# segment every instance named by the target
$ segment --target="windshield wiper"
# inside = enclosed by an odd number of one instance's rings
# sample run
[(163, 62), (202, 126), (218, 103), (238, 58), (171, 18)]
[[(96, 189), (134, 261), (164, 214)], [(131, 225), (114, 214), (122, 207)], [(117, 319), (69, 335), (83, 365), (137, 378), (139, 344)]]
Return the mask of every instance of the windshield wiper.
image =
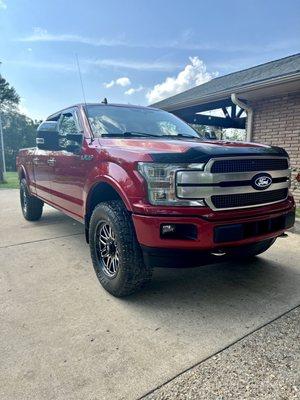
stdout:
[(128, 131), (124, 131), (126, 132), (118, 133), (108, 133), (100, 135), (103, 137), (155, 137), (157, 138), (162, 137), (154, 134), (144, 132)]
[(159, 135), (157, 135), (145, 132), (129, 131), (127, 131), (123, 133), (126, 136), (146, 136), (155, 137), (159, 137)]
[(175, 135), (162, 135), (165, 137), (180, 138), (196, 139), (200, 139), (200, 137), (196, 136), (186, 135), (179, 133)]
[(105, 137), (151, 137), (160, 138), (179, 139), (183, 138), (194, 139), (202, 139), (199, 137), (186, 135), (179, 133), (175, 135), (158, 135), (145, 132), (129, 131), (124, 131), (126, 132), (118, 133), (109, 133), (103, 134), (100, 136)]

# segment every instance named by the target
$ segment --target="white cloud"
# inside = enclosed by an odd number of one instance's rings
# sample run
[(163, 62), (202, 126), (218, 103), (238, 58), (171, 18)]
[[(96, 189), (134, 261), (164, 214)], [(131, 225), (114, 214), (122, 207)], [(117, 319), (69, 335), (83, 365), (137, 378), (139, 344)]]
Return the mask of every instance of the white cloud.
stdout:
[(4, 0), (0, 0), (0, 9), (4, 10), (7, 9), (7, 6)]
[(106, 59), (99, 60), (86, 60), (86, 62), (92, 65), (97, 66), (103, 68), (111, 68), (109, 67), (120, 68), (137, 70), (152, 71), (168, 71), (176, 69), (182, 66), (177, 63), (166, 62), (160, 61), (152, 61), (148, 62), (135, 60), (128, 60)]
[(123, 93), (126, 95), (132, 95), (143, 90), (144, 88), (144, 87), (140, 85), (139, 87), (135, 88), (130, 88), (126, 91)]
[(146, 96), (150, 104), (161, 100), (191, 88), (192, 87), (202, 84), (208, 81), (217, 76), (217, 73), (211, 73), (207, 72), (204, 62), (197, 57), (189, 57), (190, 62), (185, 66), (183, 70), (179, 72), (177, 76), (173, 77), (168, 77), (161, 83), (157, 84), (151, 89), (147, 92)]
[(86, 44), (96, 46), (118, 46), (127, 45), (124, 41), (117, 39), (95, 38), (86, 37), (74, 34), (51, 34), (45, 29), (39, 27), (35, 27), (31, 35), (18, 39), (19, 41), (26, 42), (68, 42)]
[(109, 81), (111, 82), (105, 83), (104, 84), (105, 89), (106, 88), (110, 88), (114, 86), (115, 82), (114, 80)]
[[(202, 50), (209, 51), (228, 52), (226, 53), (244, 52), (256, 54), (260, 53), (264, 54), (269, 51), (294, 49), (290, 51), (297, 51), (299, 44), (299, 39), (289, 38), (284, 41), (274, 41), (267, 43), (244, 43), (240, 45), (234, 44), (221, 40), (217, 42), (213, 42), (205, 41), (201, 42), (191, 29), (186, 30), (178, 34), (178, 36), (164, 41), (151, 42), (139, 41), (135, 42), (126, 40), (123, 35), (112, 39), (103, 37), (89, 37), (76, 34), (64, 33), (53, 34), (40, 27), (36, 27), (30, 35), (16, 39), (17, 41), (28, 42), (66, 42), (91, 45), (96, 46), (112, 47), (119, 46), (133, 48), (173, 49), (179, 49), (183, 50), (198, 51)], [(5, 0), (0, 0), (0, 9), (7, 9)]]
[(130, 85), (131, 83), (130, 79), (127, 77), (121, 77), (115, 80), (111, 80), (110, 82), (106, 83), (104, 83), (104, 87), (106, 88), (110, 88), (116, 85), (117, 86), (125, 87)]
[(116, 85), (118, 85), (124, 87), (129, 86), (131, 83), (130, 79), (127, 77), (121, 77), (116, 80)]
[(224, 50), (222, 46), (205, 42), (201, 43), (197, 42), (196, 43), (192, 42), (194, 40), (189, 32), (188, 33), (184, 32), (177, 38), (160, 42), (135, 42), (126, 40), (123, 38), (118, 38), (110, 39), (102, 37), (94, 37), (82, 36), (77, 34), (63, 33), (49, 33), (47, 30), (40, 27), (35, 27), (32, 34), (17, 39), (18, 41), (27, 42), (64, 42), (79, 43), (94, 46), (105, 46), (109, 47), (116, 46), (148, 48), (153, 48), (162, 49), (166, 48), (173, 49), (198, 50), (213, 50), (220, 47)]
[(41, 61), (33, 62), (35, 61), (15, 60), (6, 60), (5, 63), (8, 64), (15, 65), (21, 67), (33, 68), (40, 69), (51, 70), (59, 72), (70, 72), (77, 71), (75, 64), (67, 63), (45, 62)]

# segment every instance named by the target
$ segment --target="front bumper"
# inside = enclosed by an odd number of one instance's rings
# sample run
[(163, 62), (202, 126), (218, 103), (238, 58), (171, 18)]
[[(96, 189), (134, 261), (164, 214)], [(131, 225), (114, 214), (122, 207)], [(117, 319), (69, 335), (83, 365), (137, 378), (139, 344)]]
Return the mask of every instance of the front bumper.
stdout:
[[(225, 219), (224, 214), (218, 219), (217, 214), (208, 219), (202, 216), (143, 215), (133, 214), (132, 216), (138, 241), (146, 253), (156, 249), (160, 252), (177, 251), (197, 251), (210, 252), (231, 247), (236, 247), (276, 237), (283, 233), (285, 230), (293, 226), (295, 218), (295, 206), (293, 201), (286, 201), (281, 209), (276, 209), (272, 212), (265, 213), (261, 208), (255, 216), (250, 216), (237, 217), (234, 212), (227, 212)], [(196, 229), (197, 235), (193, 239), (171, 238), (164, 238), (161, 233), (161, 226), (164, 224), (184, 224), (193, 225)], [(189, 252), (185, 254), (189, 257)]]

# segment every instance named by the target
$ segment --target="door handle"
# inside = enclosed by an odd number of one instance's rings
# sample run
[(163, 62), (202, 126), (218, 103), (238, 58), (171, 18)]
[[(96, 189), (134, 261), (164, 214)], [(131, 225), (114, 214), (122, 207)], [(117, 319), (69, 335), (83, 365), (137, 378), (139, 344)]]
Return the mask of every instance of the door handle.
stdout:
[(33, 164), (37, 165), (39, 161), (39, 159), (40, 158), (37, 157), (33, 158), (32, 162), (33, 160)]
[(47, 164), (51, 166), (54, 166), (56, 162), (56, 159), (55, 158), (51, 158), (47, 160)]

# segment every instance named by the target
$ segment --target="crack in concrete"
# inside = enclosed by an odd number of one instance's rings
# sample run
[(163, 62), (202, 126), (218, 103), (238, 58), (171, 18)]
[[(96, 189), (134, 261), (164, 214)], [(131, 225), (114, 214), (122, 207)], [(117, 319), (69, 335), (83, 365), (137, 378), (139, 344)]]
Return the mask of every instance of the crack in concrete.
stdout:
[(61, 238), (71, 237), (74, 236), (83, 235), (83, 233), (74, 233), (74, 234), (58, 236), (54, 237), (41, 239), (24, 242), (8, 245), (4, 246), (0, 246), (0, 249), (3, 249), (18, 246), (34, 243), (37, 243), (50, 240)]
[(236, 344), (267, 326), (273, 323), (291, 312), (299, 307), (300, 307), (300, 303), (271, 320), (259, 326), (250, 332), (237, 339), (229, 344), (223, 348), (217, 351), (200, 361), (187, 368), (181, 372), (172, 377), (162, 384), (149, 391), (136, 400), (140, 400), (144, 399), (151, 394), (152, 394), (178, 377), (195, 368), (199, 366), (207, 361), (213, 357), (221, 353)]

